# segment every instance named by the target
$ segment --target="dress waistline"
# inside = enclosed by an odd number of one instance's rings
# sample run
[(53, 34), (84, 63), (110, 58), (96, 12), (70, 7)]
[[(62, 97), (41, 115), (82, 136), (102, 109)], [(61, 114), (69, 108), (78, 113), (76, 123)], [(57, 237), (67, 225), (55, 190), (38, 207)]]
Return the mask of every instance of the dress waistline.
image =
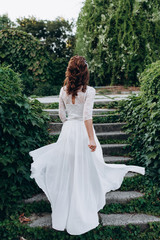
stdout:
[(77, 120), (76, 121), (78, 120), (79, 121), (84, 121), (83, 118), (84, 117), (75, 117), (73, 118), (66, 118), (67, 121)]

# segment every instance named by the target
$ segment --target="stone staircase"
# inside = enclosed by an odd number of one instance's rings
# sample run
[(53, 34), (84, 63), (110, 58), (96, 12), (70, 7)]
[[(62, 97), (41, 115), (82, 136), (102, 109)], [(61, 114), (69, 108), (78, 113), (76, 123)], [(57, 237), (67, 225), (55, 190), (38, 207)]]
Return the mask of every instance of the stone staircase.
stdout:
[[(149, 222), (160, 222), (160, 218), (158, 217), (146, 214), (129, 213), (119, 214), (109, 214), (99, 213), (100, 223), (104, 226), (127, 226), (128, 224), (139, 225), (143, 229), (147, 228)], [(97, 136), (99, 140), (127, 140), (129, 135), (124, 132), (122, 128), (125, 124), (125, 122), (117, 122), (115, 123), (95, 123), (94, 126)], [(104, 160), (107, 163), (119, 163), (125, 164), (132, 160), (132, 158), (128, 157), (128, 149), (129, 145), (125, 143), (126, 144), (118, 143), (112, 143), (110, 144), (101, 144), (103, 150)], [(122, 191), (118, 190), (106, 193), (106, 204), (117, 203), (124, 204), (134, 199), (141, 198), (145, 195), (137, 191)], [(32, 227), (36, 227), (38, 226), (51, 228), (51, 214), (47, 213), (42, 213), (40, 214), (33, 214), (30, 216), (31, 222), (29, 225)], [(49, 131), (51, 136), (58, 135), (60, 132), (62, 127), (62, 123), (58, 122), (52, 122), (49, 125)], [(24, 200), (25, 203), (29, 203), (41, 201), (41, 200), (48, 201), (45, 195), (43, 193)], [(110, 113), (115, 111), (115, 109), (93, 109), (93, 116), (99, 116)], [(58, 109), (45, 109), (50, 115), (54, 121), (58, 118)], [(128, 172), (125, 176), (125, 178), (131, 178), (139, 174), (138, 173)]]

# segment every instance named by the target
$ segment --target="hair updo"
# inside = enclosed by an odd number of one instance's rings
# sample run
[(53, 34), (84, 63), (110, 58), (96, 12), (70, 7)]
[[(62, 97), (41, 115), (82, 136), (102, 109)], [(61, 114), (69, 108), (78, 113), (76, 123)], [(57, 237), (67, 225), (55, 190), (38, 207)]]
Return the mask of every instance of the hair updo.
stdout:
[(84, 57), (76, 55), (70, 58), (67, 69), (65, 73), (65, 78), (63, 86), (67, 85), (66, 86), (66, 90), (67, 94), (72, 94), (72, 96), (77, 96), (77, 92), (82, 86), (82, 92), (85, 92), (86, 90), (87, 85), (89, 81), (89, 76), (88, 65)]

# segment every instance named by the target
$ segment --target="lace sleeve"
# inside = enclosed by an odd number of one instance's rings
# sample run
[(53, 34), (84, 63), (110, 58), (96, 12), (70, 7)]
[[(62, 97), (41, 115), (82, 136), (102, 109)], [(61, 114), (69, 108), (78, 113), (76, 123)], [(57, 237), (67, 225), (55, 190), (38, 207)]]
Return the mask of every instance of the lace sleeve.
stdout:
[(63, 102), (62, 96), (63, 86), (60, 91), (59, 98), (59, 116), (62, 122), (64, 122), (66, 119), (66, 114), (64, 100)]
[(86, 100), (84, 106), (83, 114), (83, 118), (84, 122), (86, 120), (92, 119), (92, 113), (94, 101), (96, 91), (95, 90), (93, 87), (90, 87), (87, 92)]

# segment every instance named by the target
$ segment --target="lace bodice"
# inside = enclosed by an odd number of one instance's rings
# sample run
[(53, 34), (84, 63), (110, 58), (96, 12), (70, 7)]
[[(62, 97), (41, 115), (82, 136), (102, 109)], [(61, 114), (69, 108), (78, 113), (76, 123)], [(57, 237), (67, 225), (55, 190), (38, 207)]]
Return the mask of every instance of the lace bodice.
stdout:
[(82, 92), (80, 89), (77, 93), (77, 96), (75, 96), (75, 103), (72, 103), (72, 94), (68, 95), (65, 90), (66, 88), (66, 86), (60, 89), (59, 100), (59, 116), (62, 122), (72, 119), (77, 119), (85, 121), (85, 120), (92, 119), (92, 113), (95, 95), (95, 91), (96, 92), (94, 88), (90, 86), (87, 86), (86, 92)]

